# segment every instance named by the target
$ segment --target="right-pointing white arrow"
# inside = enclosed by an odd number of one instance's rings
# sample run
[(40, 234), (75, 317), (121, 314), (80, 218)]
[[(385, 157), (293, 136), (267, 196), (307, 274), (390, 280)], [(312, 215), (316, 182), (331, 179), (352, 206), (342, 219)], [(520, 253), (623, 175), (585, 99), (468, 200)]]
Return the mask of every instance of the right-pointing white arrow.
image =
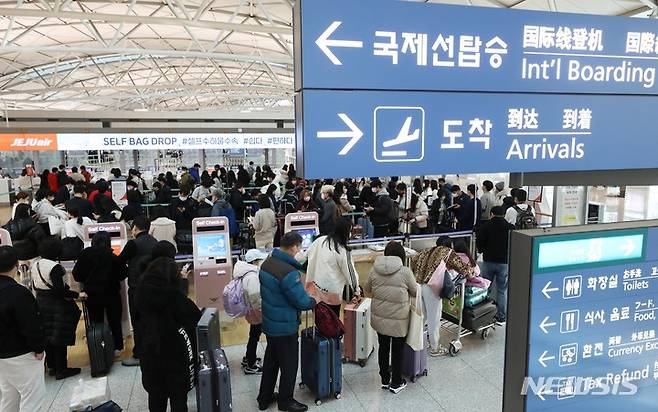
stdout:
[(559, 290), (559, 288), (550, 288), (550, 287), (552, 283), (553, 282), (549, 281), (542, 290), (542, 292), (547, 299), (551, 299), (550, 292), (554, 292)]
[(549, 322), (549, 316), (546, 316), (540, 324), (539, 326), (542, 331), (546, 334), (548, 334), (547, 326), (548, 327), (555, 326), (558, 324), (555, 322)]
[(553, 360), (555, 359), (555, 356), (546, 356), (548, 353), (548, 351), (544, 351), (538, 360), (541, 365), (546, 368), (547, 366), (546, 361)]
[(350, 128), (350, 131), (323, 131), (317, 132), (317, 137), (320, 138), (352, 138), (341, 150), (338, 154), (341, 156), (347, 155), (353, 147), (361, 138), (364, 134), (349, 117), (344, 113), (339, 113), (338, 115), (341, 120)]
[(334, 21), (318, 38), (315, 42), (320, 49), (329, 59), (334, 65), (342, 65), (342, 63), (331, 50), (330, 47), (363, 48), (363, 41), (337, 40), (330, 40), (329, 38), (342, 23), (341, 21)]

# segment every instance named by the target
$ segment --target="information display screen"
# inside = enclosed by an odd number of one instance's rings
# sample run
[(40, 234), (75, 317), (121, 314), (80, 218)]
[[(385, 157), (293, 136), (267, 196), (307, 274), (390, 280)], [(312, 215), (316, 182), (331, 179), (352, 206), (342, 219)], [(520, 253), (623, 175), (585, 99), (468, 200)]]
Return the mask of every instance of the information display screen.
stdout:
[(310, 229), (303, 229), (295, 230), (302, 238), (302, 248), (305, 249), (311, 248), (310, 247), (314, 240), (317, 234), (316, 230), (312, 228)]
[(611, 230), (534, 237), (532, 242), (529, 313), (527, 341), (527, 369), (525, 411), (556, 411), (560, 412), (654, 410), (658, 402), (658, 227)]
[(218, 258), (227, 256), (228, 252), (228, 243), (225, 234), (221, 233), (217, 234), (197, 235), (195, 240), (197, 245), (195, 258)]

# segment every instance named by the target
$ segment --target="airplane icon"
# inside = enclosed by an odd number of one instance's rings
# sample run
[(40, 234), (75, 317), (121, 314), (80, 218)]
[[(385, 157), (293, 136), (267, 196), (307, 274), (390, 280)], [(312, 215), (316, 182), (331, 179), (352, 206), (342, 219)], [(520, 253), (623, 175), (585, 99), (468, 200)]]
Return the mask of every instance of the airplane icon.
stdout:
[[(400, 130), (398, 135), (395, 139), (386, 141), (383, 142), (383, 147), (388, 148), (394, 146), (411, 142), (419, 139), (420, 135), (420, 129), (415, 129), (413, 133), (410, 133), (411, 125), (413, 118), (407, 116), (405, 122)], [(386, 156), (387, 152), (383, 152), (382, 155)], [(405, 153), (406, 156), (406, 150)]]
[(375, 109), (375, 131), (374, 135), (375, 151), (375, 160), (379, 162), (420, 161), (424, 156), (424, 109), (417, 107), (389, 107), (381, 106)]

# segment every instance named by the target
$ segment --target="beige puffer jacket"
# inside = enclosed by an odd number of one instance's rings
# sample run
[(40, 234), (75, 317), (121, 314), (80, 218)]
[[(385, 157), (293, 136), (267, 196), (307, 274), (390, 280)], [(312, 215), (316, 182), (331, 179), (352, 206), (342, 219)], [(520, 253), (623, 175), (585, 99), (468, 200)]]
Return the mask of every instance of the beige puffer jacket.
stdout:
[(393, 337), (403, 337), (407, 335), (409, 318), (410, 298), (416, 298), (417, 286), (414, 275), (409, 268), (404, 266), (399, 257), (393, 256), (379, 256), (375, 261), (373, 268), (364, 286), (364, 291), (372, 296), (372, 306), (371, 323), (374, 330), (381, 334)]

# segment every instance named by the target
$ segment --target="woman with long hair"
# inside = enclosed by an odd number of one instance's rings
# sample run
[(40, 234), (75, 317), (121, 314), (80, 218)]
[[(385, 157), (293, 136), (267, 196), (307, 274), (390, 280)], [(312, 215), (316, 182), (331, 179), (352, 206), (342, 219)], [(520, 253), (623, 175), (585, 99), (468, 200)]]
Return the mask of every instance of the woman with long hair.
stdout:
[(358, 276), (354, 267), (348, 242), (351, 236), (352, 226), (352, 220), (345, 218), (341, 218), (335, 223), (333, 232), (326, 236), (322, 236), (315, 240), (308, 251), (308, 266), (306, 280), (306, 288), (308, 293), (318, 301), (326, 302), (339, 316), (341, 303), (344, 299), (349, 302), (353, 296), (359, 294), (358, 285)]
[(297, 205), (297, 212), (311, 212), (316, 211), (319, 209), (317, 205), (314, 201), (312, 197), (312, 193), (308, 190), (303, 190), (300, 196), (300, 199)]
[(338, 180), (334, 186), (333, 199), (339, 209), (341, 215), (352, 212), (357, 208), (350, 204), (345, 188), (344, 183)]
[(196, 350), (196, 325), (200, 318), (201, 313), (197, 306), (181, 292), (179, 271), (174, 259), (167, 257), (159, 257), (152, 261), (142, 275), (137, 293), (137, 324), (141, 331), (143, 352), (140, 357), (140, 366), (142, 374), (142, 383), (148, 394), (149, 412), (165, 412), (169, 403), (172, 412), (187, 412), (187, 394), (194, 387)]

